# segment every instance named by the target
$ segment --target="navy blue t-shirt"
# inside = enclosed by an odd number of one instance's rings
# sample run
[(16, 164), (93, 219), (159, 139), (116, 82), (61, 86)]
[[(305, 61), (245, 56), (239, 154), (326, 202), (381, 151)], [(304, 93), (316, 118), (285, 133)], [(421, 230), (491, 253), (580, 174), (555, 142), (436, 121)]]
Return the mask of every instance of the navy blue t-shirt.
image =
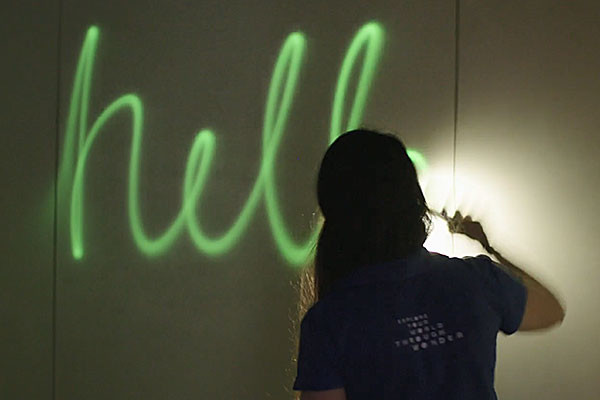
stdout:
[(361, 268), (335, 283), (332, 291), (308, 310), (301, 323), (298, 369), (293, 390), (326, 390), (344, 387), (348, 400), (399, 399), (441, 399), (480, 400), (497, 399), (494, 387), (494, 373), (496, 357), (496, 341), (498, 330), (511, 335), (520, 326), (525, 310), (527, 291), (522, 281), (486, 256), (451, 258), (422, 249), (417, 254), (397, 261)]

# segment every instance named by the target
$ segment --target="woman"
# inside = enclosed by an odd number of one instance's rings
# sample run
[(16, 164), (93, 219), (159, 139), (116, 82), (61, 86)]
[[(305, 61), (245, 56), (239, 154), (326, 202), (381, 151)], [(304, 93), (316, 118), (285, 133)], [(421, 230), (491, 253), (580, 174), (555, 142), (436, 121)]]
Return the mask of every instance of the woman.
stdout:
[(504, 259), (490, 246), (480, 225), (457, 213), (453, 219), (447, 219), (452, 230), (478, 240), (505, 265), (496, 264), (487, 256), (452, 258), (429, 252), (423, 247), (430, 224), (429, 210), (417, 179), (416, 171), (401, 141), (392, 135), (365, 130), (355, 130), (342, 135), (329, 147), (322, 161), (318, 176), (317, 195), (324, 222), (317, 244), (313, 279), (316, 302), (302, 318), (297, 374), (293, 389), (301, 392), (301, 400), (418, 399), (495, 399), (494, 376), (496, 336), (499, 330), (509, 335), (518, 330), (542, 329), (563, 320), (564, 311), (554, 296), (537, 281)]

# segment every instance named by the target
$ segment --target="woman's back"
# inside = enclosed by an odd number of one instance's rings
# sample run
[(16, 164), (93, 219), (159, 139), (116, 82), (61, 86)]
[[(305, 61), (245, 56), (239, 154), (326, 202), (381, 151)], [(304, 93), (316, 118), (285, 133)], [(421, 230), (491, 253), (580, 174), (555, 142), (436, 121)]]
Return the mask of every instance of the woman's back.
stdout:
[(330, 293), (314, 305), (307, 313), (302, 323), (298, 373), (294, 390), (323, 390), (344, 387), (348, 399), (402, 398), (407, 399), (497, 399), (493, 386), (497, 332), (512, 334), (517, 330), (524, 313), (527, 295), (525, 286), (484, 256), (461, 259), (430, 253), (424, 248), (417, 254), (403, 260), (360, 268), (345, 278), (338, 281)]

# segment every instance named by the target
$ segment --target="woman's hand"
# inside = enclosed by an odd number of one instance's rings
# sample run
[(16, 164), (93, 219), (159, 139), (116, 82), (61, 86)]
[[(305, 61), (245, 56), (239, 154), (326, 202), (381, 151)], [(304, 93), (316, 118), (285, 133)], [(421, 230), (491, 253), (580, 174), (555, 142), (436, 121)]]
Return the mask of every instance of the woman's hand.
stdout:
[(446, 211), (443, 209), (442, 214), (447, 221), (450, 232), (455, 233), (463, 234), (470, 238), (479, 242), (486, 249), (490, 248), (490, 246), (486, 235), (480, 223), (472, 220), (470, 216), (463, 217), (459, 211), (456, 211), (454, 216), (451, 218), (447, 217)]

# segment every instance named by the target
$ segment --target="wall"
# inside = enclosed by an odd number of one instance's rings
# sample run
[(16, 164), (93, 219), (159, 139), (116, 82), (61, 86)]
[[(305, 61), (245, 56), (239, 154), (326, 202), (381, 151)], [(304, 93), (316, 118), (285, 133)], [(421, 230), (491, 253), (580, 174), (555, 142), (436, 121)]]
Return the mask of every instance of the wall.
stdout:
[(0, 25), (3, 54), (0, 78), (2, 87), (0, 122), (2, 129), (1, 163), (0, 174), (3, 184), (0, 210), (3, 228), (0, 234), (3, 257), (0, 269), (0, 399), (51, 399), (53, 387), (53, 321), (54, 265), (54, 218), (55, 204), (53, 184), (56, 154), (56, 145), (58, 18), (58, 4), (19, 2), (11, 5), (3, 3), (1, 9), (2, 21)]
[[(597, 298), (597, 258), (588, 251), (598, 237), (597, 222), (582, 210), (591, 209), (598, 196), (598, 118), (592, 109), (598, 104), (598, 7), (575, 1), (559, 8), (559, 2), (460, 2), (458, 64), (455, 57), (455, 6), (447, 2), (348, 1), (279, 3), (263, 2), (79, 2), (64, 0), (45, 10), (28, 5), (10, 11), (4, 39), (12, 57), (5, 83), (3, 126), (12, 133), (3, 149), (3, 175), (10, 188), (3, 210), (8, 229), (2, 242), (8, 262), (2, 270), (3, 317), (1, 397), (42, 399), (291, 398), (293, 348), (290, 332), (297, 297), (292, 285), (302, 264), (296, 251), (311, 237), (315, 222), (314, 180), (318, 163), (329, 142), (337, 81), (348, 46), (364, 24), (377, 20), (384, 39), (363, 112), (350, 112), (365, 55), (359, 56), (350, 75), (340, 131), (354, 114), (361, 125), (393, 131), (427, 159), (428, 166), (419, 172), (429, 202), (436, 209), (457, 207), (482, 220), (494, 245), (557, 291), (569, 309), (563, 328), (550, 332), (498, 337), (497, 390), (500, 398), (591, 398), (599, 386), (591, 379), (600, 358), (590, 342), (598, 322), (590, 307)], [(265, 128), (265, 114), (274, 67), (287, 36), (297, 31), (298, 79), (281, 137)], [(427, 248), (449, 254), (464, 255), (482, 251), (462, 238), (452, 238), (438, 221)], [(208, 161), (213, 138), (213, 164), (186, 164), (195, 150)], [(275, 97), (275, 115), (282, 102), (283, 87)], [(247, 205), (238, 231), (229, 231)], [(225, 234), (229, 242), (209, 241)]]
[(600, 192), (599, 134), (600, 118), (596, 110), (600, 104), (600, 28), (597, 22), (600, 10), (596, 3), (582, 1), (565, 3), (557, 1), (531, 2), (502, 1), (486, 2), (465, 1), (461, 12), (462, 29), (459, 134), (457, 138), (457, 176), (474, 184), (473, 192), (483, 194), (481, 203), (469, 201), (469, 192), (464, 189), (463, 208), (468, 208), (489, 227), (490, 240), (509, 258), (520, 264), (556, 292), (568, 310), (562, 328), (545, 334), (521, 334), (507, 338), (501, 335), (499, 341), (497, 384), (505, 398), (530, 398), (534, 397), (591, 399), (597, 397), (598, 385), (594, 377), (600, 365), (600, 353), (592, 340), (600, 322), (592, 305), (599, 302), (600, 258), (593, 250), (599, 238), (599, 221), (593, 214)]

